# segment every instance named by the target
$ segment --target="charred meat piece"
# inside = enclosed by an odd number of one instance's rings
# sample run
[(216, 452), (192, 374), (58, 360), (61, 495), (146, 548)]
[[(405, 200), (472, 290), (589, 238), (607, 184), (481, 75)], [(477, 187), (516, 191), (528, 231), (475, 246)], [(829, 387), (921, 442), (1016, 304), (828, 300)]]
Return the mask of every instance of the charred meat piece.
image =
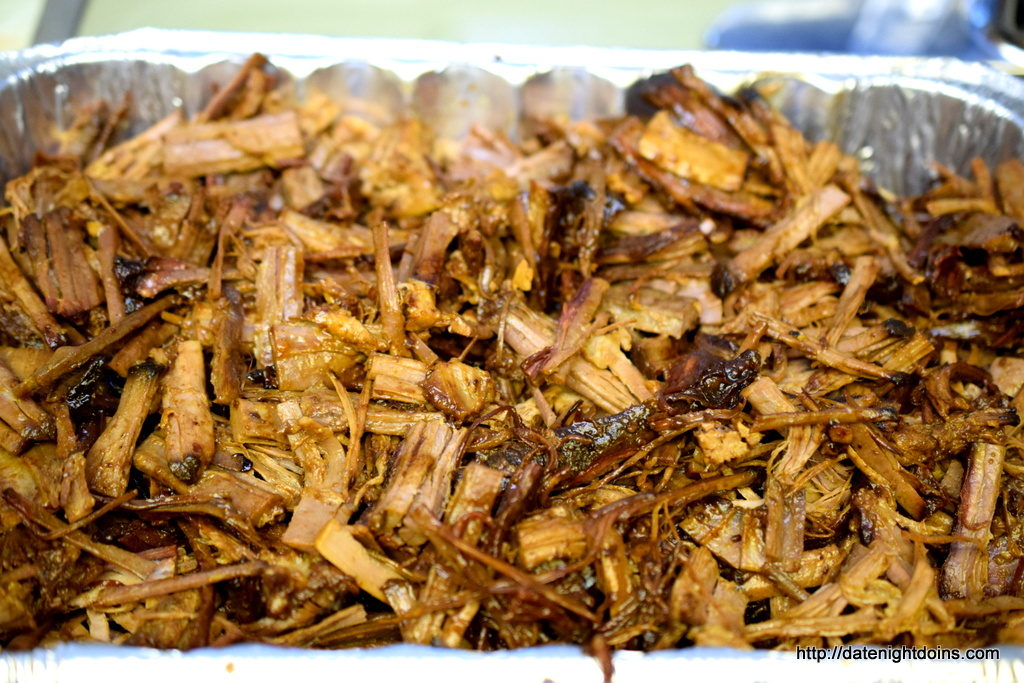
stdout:
[(675, 361), (668, 371), (665, 385), (659, 397), (660, 402), (672, 412), (679, 412), (686, 407), (714, 409), (733, 408), (741, 401), (741, 391), (756, 379), (761, 365), (758, 353), (753, 350), (745, 351), (732, 360), (723, 360), (705, 349), (698, 349)]

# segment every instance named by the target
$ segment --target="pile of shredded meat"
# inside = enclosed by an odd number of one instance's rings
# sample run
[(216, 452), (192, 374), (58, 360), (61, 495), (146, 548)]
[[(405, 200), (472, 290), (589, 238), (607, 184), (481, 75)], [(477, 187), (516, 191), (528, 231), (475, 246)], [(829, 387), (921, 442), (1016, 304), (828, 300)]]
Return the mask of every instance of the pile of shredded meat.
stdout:
[(127, 104), (85, 109), (27, 175), (7, 183), (0, 237), (0, 631), (8, 649), (87, 640), (181, 649), (249, 641), (327, 649), (404, 642), (486, 650), (568, 642), (598, 653), (711, 645), (784, 649), (849, 643), (966, 646), (1024, 641), (1024, 468), (1018, 424), (1023, 395), (1024, 164), (974, 162), (967, 177), (936, 165), (934, 187), (922, 196), (897, 197), (876, 186), (832, 142), (809, 142), (753, 89), (723, 97), (684, 66), (640, 88), (653, 113), (602, 121), (532, 120), (520, 142), (478, 127), (460, 141), (439, 140), (415, 117), (378, 127), (319, 94), (298, 105), (276, 91), (264, 59), (257, 55), (192, 120), (177, 112), (124, 142)]

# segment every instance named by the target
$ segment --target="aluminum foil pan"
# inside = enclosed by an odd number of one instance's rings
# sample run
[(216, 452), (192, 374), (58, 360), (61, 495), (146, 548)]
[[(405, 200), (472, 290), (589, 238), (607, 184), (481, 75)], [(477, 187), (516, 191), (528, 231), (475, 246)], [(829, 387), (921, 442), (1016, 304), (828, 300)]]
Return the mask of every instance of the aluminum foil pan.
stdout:
[(75, 108), (103, 98), (117, 103), (130, 90), (136, 132), (179, 106), (194, 113), (228, 77), (241, 57), (258, 50), (270, 56), (284, 83), (300, 97), (312, 88), (346, 102), (350, 111), (384, 122), (410, 109), (434, 125), (439, 134), (458, 137), (476, 122), (514, 134), (519, 122), (534, 114), (564, 114), (576, 119), (613, 115), (645, 105), (628, 89), (639, 80), (679, 64), (692, 63), (702, 77), (726, 92), (751, 84), (770, 85), (772, 102), (813, 140), (828, 138), (862, 159), (865, 168), (880, 185), (901, 193), (921, 191), (930, 181), (933, 161), (964, 172), (976, 155), (991, 164), (1024, 155), (1024, 83), (988, 65), (941, 59), (884, 58), (481, 44), (469, 45), (425, 41), (202, 32), (145, 29), (108, 37), (72, 39), (59, 46), (41, 46), (0, 55), (0, 181), (26, 171), (36, 151), (51, 147), (55, 130), (70, 123)]
[[(0, 55), (0, 182), (27, 171), (36, 152), (53, 148), (55, 132), (71, 123), (75, 109), (103, 98), (117, 103), (130, 91), (133, 134), (178, 107), (194, 114), (246, 56), (257, 50), (270, 56), (283, 84), (299, 98), (316, 89), (343, 103), (346, 111), (383, 123), (410, 111), (426, 119), (442, 135), (457, 137), (477, 122), (515, 135), (520, 123), (538, 115), (565, 115), (577, 120), (640, 111), (645, 106), (634, 85), (678, 64), (692, 63), (701, 76), (726, 92), (748, 85), (764, 85), (774, 104), (812, 139), (830, 139), (857, 156), (878, 184), (901, 193), (921, 191), (931, 179), (933, 161), (965, 173), (974, 156), (992, 164), (1024, 154), (1024, 84), (994, 67), (945, 60), (500, 45), (463, 45), (425, 41), (197, 32), (145, 29), (108, 37), (73, 39), (59, 46), (41, 46)], [(115, 674), (149, 682), (203, 680), (282, 681), (299, 673), (358, 680), (493, 681), (564, 683), (601, 680), (599, 665), (575, 647), (557, 646), (498, 653), (476, 653), (403, 645), (371, 650), (317, 652), (248, 645), (181, 653), (78, 643), (19, 653), (0, 653), (0, 680), (23, 681), (97, 680)], [(865, 681), (1024, 680), (1024, 648), (1002, 647), (999, 661), (801, 661), (792, 653), (699, 648), (652, 653), (620, 652), (614, 656), (616, 682), (726, 678), (748, 681)]]

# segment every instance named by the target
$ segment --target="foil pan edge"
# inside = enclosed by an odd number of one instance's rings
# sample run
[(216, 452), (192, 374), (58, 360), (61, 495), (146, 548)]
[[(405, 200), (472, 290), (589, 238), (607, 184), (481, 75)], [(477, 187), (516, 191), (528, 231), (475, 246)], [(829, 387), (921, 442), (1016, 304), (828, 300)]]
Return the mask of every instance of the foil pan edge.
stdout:
[[(151, 88), (136, 96), (135, 115), (146, 121), (167, 108), (168, 90), (187, 101), (201, 100), (201, 94), (178, 92), (189, 89), (184, 76), (199, 74), (225, 61), (237, 61), (253, 51), (262, 51), (297, 83), (334, 64), (370, 64), (402, 86), (405, 106), (415, 97), (414, 86), (424, 74), (441, 73), (433, 85), (447, 92), (466, 93), (469, 85), (483, 85), (472, 101), (478, 105), (493, 94), (488, 125), (514, 126), (493, 103), (507, 107), (533, 76), (549, 71), (584, 72), (593, 78), (587, 85), (565, 78), (552, 85), (561, 100), (592, 98), (596, 87), (623, 93), (635, 81), (683, 63), (692, 63), (700, 75), (724, 91), (759, 82), (771, 81), (776, 91), (772, 101), (812, 139), (831, 139), (861, 158), (865, 169), (880, 185), (901, 193), (921, 190), (931, 179), (933, 161), (966, 173), (973, 156), (994, 164), (1012, 157), (1024, 157), (1024, 82), (991, 65), (944, 59), (726, 52), (497, 44), (464, 44), (421, 40), (143, 29), (110, 36), (74, 38), (60, 45), (44, 45), (0, 54), (0, 180), (24, 171), (34, 151), (52, 137), (53, 126), (69, 124), (69, 93), (84, 92), (86, 97), (111, 97), (138, 85), (140, 63), (159, 71)], [(452, 110), (436, 111), (454, 133), (467, 129), (470, 121), (450, 121)], [(619, 113), (606, 102), (576, 110), (586, 115)], [(101, 86), (82, 76), (90, 66), (106, 65)], [(53, 92), (36, 84), (49, 74)]]

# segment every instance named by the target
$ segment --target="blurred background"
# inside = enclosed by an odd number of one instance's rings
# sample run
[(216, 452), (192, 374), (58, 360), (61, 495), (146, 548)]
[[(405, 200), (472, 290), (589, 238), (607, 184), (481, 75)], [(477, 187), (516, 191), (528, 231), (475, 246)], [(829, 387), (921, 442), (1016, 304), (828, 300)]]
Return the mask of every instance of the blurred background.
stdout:
[(431, 39), (474, 42), (498, 42), (690, 49), (705, 47), (753, 50), (815, 51), (897, 55), (943, 55), (974, 59), (1000, 58), (1021, 64), (1019, 47), (1024, 23), (1024, 0), (631, 0), (608, 4), (591, 0), (522, 0), (495, 2), (484, 0), (218, 0), (0, 0), (0, 49), (16, 49), (38, 42), (55, 42), (74, 35), (102, 35), (147, 26), (196, 29), (287, 32)]
[[(81, 4), (81, 16), (76, 35), (100, 35), (144, 26), (245, 31), (274, 31), (359, 36), (384, 36), (466, 41), (644, 46), (673, 48), (696, 48), (702, 44), (702, 35), (716, 16), (736, 0), (634, 0), (624, 3), (604, 3), (587, 0), (520, 0), (497, 2), (482, 0), (253, 0), (236, 1), (198, 0), (155, 1), (151, 0), (89, 0), (83, 3), (59, 2), (68, 13)], [(0, 0), (0, 23), (4, 49), (18, 48), (32, 43), (46, 0)]]

